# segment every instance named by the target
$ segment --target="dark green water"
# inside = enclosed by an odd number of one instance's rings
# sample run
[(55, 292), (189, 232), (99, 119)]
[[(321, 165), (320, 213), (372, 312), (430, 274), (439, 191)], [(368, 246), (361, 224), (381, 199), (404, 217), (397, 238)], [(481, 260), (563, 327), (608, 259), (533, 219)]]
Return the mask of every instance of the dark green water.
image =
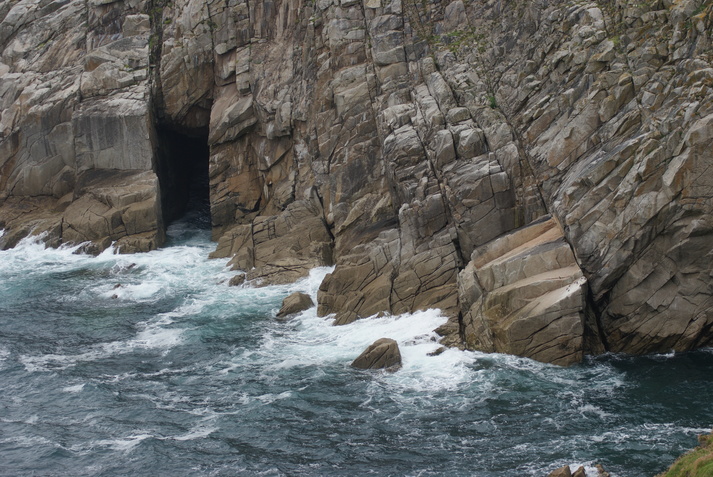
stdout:
[[(273, 319), (284, 296), (297, 289), (314, 294), (326, 270), (315, 270), (310, 278), (291, 286), (260, 288), (228, 288), (225, 262), (205, 259), (212, 248), (206, 233), (184, 222), (170, 227), (171, 245), (161, 251), (131, 256), (105, 255), (91, 257), (29, 243), (0, 254), (0, 475), (284, 475), (543, 476), (563, 464), (602, 464), (617, 477), (653, 476), (696, 443), (696, 435), (713, 427), (709, 401), (713, 391), (713, 352), (706, 350), (688, 354), (639, 357), (604, 356), (566, 369), (512, 357), (450, 350), (434, 358), (426, 355), (438, 347), (432, 330), (445, 320), (435, 311), (358, 322), (345, 327), (333, 327), (312, 309), (286, 324)], [(348, 365), (373, 340), (387, 336), (400, 342), (405, 367), (395, 374), (359, 372)]]

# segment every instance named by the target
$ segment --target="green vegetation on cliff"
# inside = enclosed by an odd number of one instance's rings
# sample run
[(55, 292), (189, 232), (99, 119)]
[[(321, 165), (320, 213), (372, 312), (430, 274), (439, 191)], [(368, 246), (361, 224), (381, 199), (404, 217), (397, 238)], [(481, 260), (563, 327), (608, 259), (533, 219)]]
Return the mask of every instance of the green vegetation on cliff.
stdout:
[(713, 476), (713, 433), (706, 436), (700, 436), (699, 439), (701, 445), (692, 451), (679, 458), (671, 467), (668, 471), (658, 477), (709, 477)]

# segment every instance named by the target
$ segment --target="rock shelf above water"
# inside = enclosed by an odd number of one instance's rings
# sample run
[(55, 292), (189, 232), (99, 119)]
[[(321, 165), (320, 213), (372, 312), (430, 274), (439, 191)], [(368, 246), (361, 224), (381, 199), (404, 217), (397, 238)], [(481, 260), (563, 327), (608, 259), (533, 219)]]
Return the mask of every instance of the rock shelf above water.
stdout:
[(86, 250), (97, 253), (114, 244), (122, 253), (146, 251), (162, 246), (165, 226), (181, 211), (195, 175), (207, 182), (215, 256), (225, 258), (253, 284), (282, 284), (300, 279), (314, 266), (335, 265), (317, 294), (318, 313), (344, 324), (380, 313), (398, 314), (438, 307), (449, 319), (444, 343), (510, 353), (566, 365), (603, 351), (641, 353), (688, 350), (713, 344), (713, 184), (710, 178), (713, 144), (713, 5), (707, 1), (521, 2), (422, 2), (387, 0), (252, 3), (236, 1), (140, 0), (23, 0), (0, 4), (0, 210), (0, 248), (13, 247), (24, 235), (44, 233), (48, 244), (87, 242)]

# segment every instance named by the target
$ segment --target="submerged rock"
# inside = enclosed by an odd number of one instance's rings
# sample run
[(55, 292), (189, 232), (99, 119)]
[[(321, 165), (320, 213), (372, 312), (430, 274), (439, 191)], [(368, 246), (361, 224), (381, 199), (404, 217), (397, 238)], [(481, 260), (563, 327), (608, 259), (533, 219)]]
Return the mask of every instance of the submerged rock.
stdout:
[(284, 299), (281, 307), (276, 316), (281, 318), (304, 311), (314, 306), (314, 303), (310, 296), (304, 293), (299, 292), (295, 292)]
[(352, 362), (351, 366), (360, 369), (385, 369), (394, 371), (400, 368), (402, 363), (400, 351), (396, 341), (388, 338), (381, 338), (368, 347), (364, 352)]

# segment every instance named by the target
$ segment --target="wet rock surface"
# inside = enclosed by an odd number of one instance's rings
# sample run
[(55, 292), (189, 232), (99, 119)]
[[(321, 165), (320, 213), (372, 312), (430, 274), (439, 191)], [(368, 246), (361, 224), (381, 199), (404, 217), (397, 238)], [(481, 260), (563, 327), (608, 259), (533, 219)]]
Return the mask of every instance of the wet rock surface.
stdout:
[(398, 370), (402, 364), (400, 351), (396, 341), (388, 338), (381, 338), (372, 344), (360, 355), (352, 362), (351, 366), (360, 369), (384, 369), (392, 371)]
[[(708, 2), (562, 2), (422, 2), (385, 0), (253, 3), (238, 0), (19, 1), (0, 5), (0, 228), (0, 247), (10, 247), (27, 234), (45, 232), (49, 244), (90, 241), (89, 250), (98, 252), (115, 242), (125, 252), (146, 251), (162, 245), (164, 222), (160, 198), (170, 160), (157, 168), (158, 128), (207, 138), (209, 150), (210, 210), (217, 257), (225, 257), (253, 283), (287, 283), (303, 276), (315, 265), (336, 265), (318, 293), (318, 311), (341, 325), (382, 312), (399, 313), (439, 307), (449, 319), (443, 343), (517, 354), (564, 365), (603, 351), (639, 353), (692, 349), (712, 344), (713, 198), (710, 170), (713, 145), (713, 6)], [(544, 230), (542, 216), (557, 225)]]
[(284, 318), (289, 316), (306, 310), (314, 306), (314, 302), (310, 296), (304, 293), (299, 292), (295, 292), (284, 299), (281, 307), (276, 316), (279, 318)]

